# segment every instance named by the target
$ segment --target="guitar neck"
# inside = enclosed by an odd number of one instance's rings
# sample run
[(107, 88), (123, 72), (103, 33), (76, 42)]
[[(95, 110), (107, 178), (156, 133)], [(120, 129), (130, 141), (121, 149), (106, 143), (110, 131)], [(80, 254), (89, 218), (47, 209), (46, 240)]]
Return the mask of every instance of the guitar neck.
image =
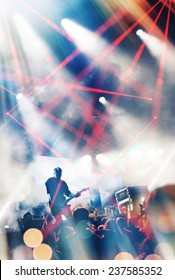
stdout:
[(79, 191), (75, 194), (67, 199), (66, 199), (65, 203), (67, 203), (77, 196), (78, 195), (87, 190), (89, 189), (87, 188), (82, 189), (81, 191)]

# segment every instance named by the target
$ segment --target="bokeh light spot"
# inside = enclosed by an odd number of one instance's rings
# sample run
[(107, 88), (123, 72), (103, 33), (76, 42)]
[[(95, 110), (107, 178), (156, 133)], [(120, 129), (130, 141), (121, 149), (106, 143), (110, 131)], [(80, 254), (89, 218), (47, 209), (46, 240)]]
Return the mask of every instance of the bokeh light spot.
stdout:
[(38, 246), (39, 247), (34, 248), (33, 252), (33, 256), (35, 260), (50, 260), (52, 256), (52, 250), (50, 246), (46, 244), (43, 243)]
[(134, 258), (130, 253), (126, 252), (123, 252), (119, 253), (119, 254), (115, 256), (115, 260), (134, 260)]
[(29, 229), (25, 232), (23, 236), (23, 240), (26, 245), (27, 246), (31, 248), (34, 248), (38, 246), (42, 243), (43, 240), (43, 236), (41, 231), (35, 228), (30, 228), (32, 229)]
[(164, 259), (173, 259), (174, 257), (173, 249), (169, 244), (164, 242), (165, 243), (161, 242), (163, 243), (159, 243), (156, 247), (154, 251), (155, 254), (159, 255)]
[(152, 254), (148, 255), (145, 259), (146, 260), (162, 260), (161, 256), (160, 256), (156, 254)]

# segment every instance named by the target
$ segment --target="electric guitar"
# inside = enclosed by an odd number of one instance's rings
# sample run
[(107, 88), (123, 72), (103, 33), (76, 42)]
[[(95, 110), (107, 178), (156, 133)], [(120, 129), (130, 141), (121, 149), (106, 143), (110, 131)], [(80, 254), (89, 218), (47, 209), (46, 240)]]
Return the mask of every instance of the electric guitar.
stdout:
[(79, 191), (75, 194), (68, 198), (58, 206), (60, 210), (64, 209), (64, 207), (66, 207), (68, 202), (72, 200), (73, 198), (78, 197), (82, 194), (81, 193), (85, 192), (86, 191), (90, 189), (88, 188), (84, 188), (80, 191)]

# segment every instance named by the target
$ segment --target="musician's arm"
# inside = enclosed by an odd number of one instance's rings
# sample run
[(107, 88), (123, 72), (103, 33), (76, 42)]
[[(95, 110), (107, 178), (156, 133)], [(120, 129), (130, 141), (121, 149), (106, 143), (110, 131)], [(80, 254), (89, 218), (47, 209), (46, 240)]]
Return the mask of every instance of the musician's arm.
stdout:
[(72, 197), (76, 195), (70, 191), (68, 186), (66, 182), (64, 182), (65, 191), (65, 195), (69, 197)]

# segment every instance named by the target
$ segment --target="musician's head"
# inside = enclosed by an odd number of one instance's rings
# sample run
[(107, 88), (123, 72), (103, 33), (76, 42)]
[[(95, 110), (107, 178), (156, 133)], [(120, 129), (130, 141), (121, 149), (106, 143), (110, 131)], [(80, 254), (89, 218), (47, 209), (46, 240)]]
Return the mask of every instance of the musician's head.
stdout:
[(55, 168), (54, 169), (54, 177), (57, 177), (55, 178), (60, 179), (62, 174), (62, 169), (58, 167), (57, 167)]

